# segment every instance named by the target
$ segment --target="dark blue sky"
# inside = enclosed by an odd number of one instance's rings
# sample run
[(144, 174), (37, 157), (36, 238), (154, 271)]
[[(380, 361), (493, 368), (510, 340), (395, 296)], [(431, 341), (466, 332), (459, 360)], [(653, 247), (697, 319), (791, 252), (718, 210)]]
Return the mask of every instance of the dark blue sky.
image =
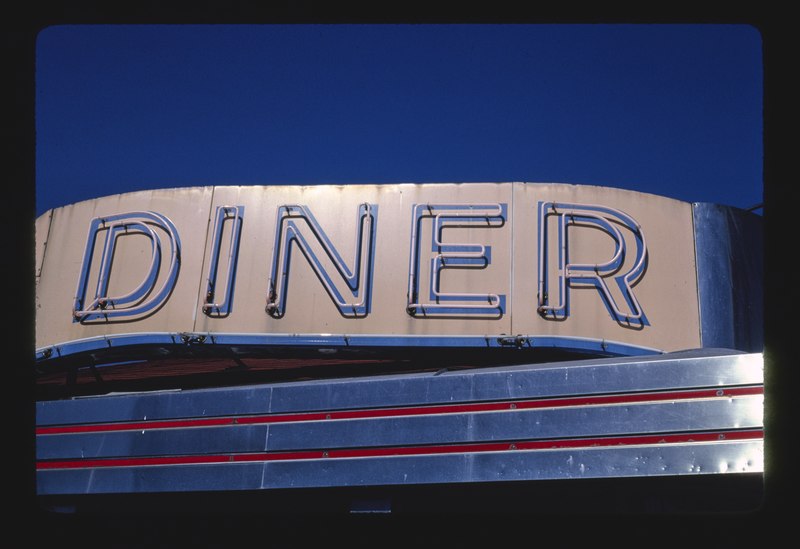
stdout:
[(723, 203), (744, 208), (762, 202), (762, 45), (757, 29), (737, 25), (270, 25), (266, 26), (57, 26), (44, 29), (38, 37), (36, 57), (36, 212), (85, 199), (134, 190), (197, 185), (523, 181), (591, 184), (646, 191), (688, 201)]

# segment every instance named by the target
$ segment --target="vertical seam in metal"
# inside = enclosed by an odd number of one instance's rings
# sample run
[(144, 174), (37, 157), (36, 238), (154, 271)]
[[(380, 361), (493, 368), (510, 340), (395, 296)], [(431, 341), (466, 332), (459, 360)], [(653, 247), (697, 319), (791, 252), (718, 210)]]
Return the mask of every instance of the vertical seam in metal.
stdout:
[(516, 247), (515, 242), (516, 238), (515, 231), (516, 222), (515, 217), (515, 198), (516, 190), (521, 187), (521, 183), (516, 182), (511, 184), (511, 194), (507, 221), (510, 226), (511, 238), (509, 253), (510, 257), (510, 273), (509, 290), (510, 294), (506, 303), (507, 313), (509, 317), (509, 335), (516, 334), (514, 325), (513, 306), (514, 296), (516, 295), (515, 288), (515, 257)]
[(216, 186), (211, 186), (211, 195), (207, 212), (207, 220), (205, 232), (205, 237), (203, 245), (203, 250), (200, 268), (201, 269), (198, 280), (198, 284), (195, 296), (196, 298), (193, 314), (192, 325), (192, 331), (196, 332), (198, 328), (197, 322), (198, 318), (197, 313), (200, 307), (200, 300), (202, 295), (204, 294), (203, 287), (205, 261), (208, 245), (209, 247), (210, 226), (213, 210), (214, 212), (214, 201)]
[[(261, 476), (260, 487), (264, 489), (267, 476), (267, 470), (269, 466), (269, 461), (265, 460), (262, 466), (262, 471)], [(266, 427), (264, 443), (264, 453), (269, 451), (268, 445), (270, 426), (268, 423)]]
[(699, 272), (698, 250), (697, 239), (698, 239), (696, 217), (698, 203), (694, 202), (690, 204), (691, 211), (692, 237), (694, 264), (694, 274), (696, 289), (695, 287), (697, 302), (698, 328), (698, 332), (700, 343), (700, 347), (704, 346), (703, 311)]

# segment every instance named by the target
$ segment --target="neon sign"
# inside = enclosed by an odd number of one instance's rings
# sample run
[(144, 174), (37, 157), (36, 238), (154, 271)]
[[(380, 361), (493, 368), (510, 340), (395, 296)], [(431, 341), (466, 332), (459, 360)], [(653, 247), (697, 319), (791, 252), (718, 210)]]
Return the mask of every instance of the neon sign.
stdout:
[[(649, 325), (643, 310), (632, 288), (644, 276), (648, 253), (644, 234), (640, 224), (624, 211), (600, 205), (539, 201), (538, 206), (538, 285), (537, 302), (531, 304), (545, 320), (562, 321), (570, 315), (570, 291), (579, 288), (594, 288), (613, 321), (633, 328)], [(123, 213), (91, 220), (73, 311), (74, 321), (81, 323), (136, 319), (156, 311), (168, 298), (179, 274), (181, 246), (178, 231), (168, 217), (152, 211)], [(420, 203), (412, 205), (406, 303), (406, 313), (413, 318), (501, 318), (507, 313), (507, 295), (489, 290), (481, 293), (444, 291), (442, 281), (449, 271), (484, 269), (492, 264), (492, 246), (477, 242), (461, 243), (447, 239), (446, 230), (465, 227), (478, 232), (502, 229), (510, 219), (507, 203)], [(265, 312), (274, 319), (284, 318), (288, 304), (287, 296), (294, 250), (299, 250), (342, 317), (354, 319), (367, 317), (372, 311), (372, 293), (376, 267), (374, 262), (378, 219), (378, 204), (359, 204), (351, 265), (341, 257), (341, 243), (334, 244), (307, 204), (283, 204), (276, 209), (275, 236), (268, 279), (264, 281), (266, 299)], [(224, 318), (232, 313), (237, 264), (244, 223), (244, 205), (217, 207), (210, 236), (212, 243), (202, 311), (209, 317)], [(143, 235), (150, 240), (149, 266), (138, 287), (122, 295), (109, 296), (109, 282), (120, 238), (130, 235)], [(611, 257), (590, 264), (571, 261), (572, 227), (588, 226), (608, 236), (615, 246)], [(99, 261), (96, 287), (92, 298), (88, 288), (96, 244), (103, 232), (105, 239)], [(548, 252), (552, 220), (556, 221), (557, 261), (557, 282), (550, 275), (552, 261)], [(224, 226), (229, 226), (224, 282), (218, 279)], [(623, 300), (616, 299), (609, 288), (609, 278), (616, 283)], [(425, 246), (423, 225), (429, 226), (430, 242)], [(165, 274), (160, 274), (162, 261), (167, 265)]]

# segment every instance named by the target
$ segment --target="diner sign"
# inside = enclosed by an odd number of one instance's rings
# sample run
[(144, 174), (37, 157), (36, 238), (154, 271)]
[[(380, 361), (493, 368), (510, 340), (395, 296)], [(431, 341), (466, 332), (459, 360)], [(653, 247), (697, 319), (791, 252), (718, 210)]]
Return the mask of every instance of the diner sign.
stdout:
[(625, 349), (631, 354), (695, 348), (701, 346), (695, 250), (691, 204), (659, 196), (614, 188), (550, 183), (467, 183), (318, 186), (218, 186), (143, 191), (94, 199), (51, 210), (36, 221), (36, 349), (66, 349), (77, 342), (116, 341), (152, 334), (202, 334), (217, 341), (294, 341), (309, 345), (338, 338), (375, 345), (430, 344), (527, 344), (538, 341), (569, 348), (584, 340)]

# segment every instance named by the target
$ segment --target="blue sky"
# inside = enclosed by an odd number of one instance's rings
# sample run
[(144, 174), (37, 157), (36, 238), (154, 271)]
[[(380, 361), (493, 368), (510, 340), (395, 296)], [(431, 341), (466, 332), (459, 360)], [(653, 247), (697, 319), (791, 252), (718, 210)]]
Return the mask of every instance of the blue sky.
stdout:
[(602, 185), (655, 193), (687, 201), (720, 203), (746, 208), (763, 201), (762, 45), (759, 31), (747, 25), (317, 25), (111, 26), (49, 26), (38, 35), (36, 57), (36, 213), (84, 199), (142, 189), (214, 185), (394, 183), (530, 181)]

